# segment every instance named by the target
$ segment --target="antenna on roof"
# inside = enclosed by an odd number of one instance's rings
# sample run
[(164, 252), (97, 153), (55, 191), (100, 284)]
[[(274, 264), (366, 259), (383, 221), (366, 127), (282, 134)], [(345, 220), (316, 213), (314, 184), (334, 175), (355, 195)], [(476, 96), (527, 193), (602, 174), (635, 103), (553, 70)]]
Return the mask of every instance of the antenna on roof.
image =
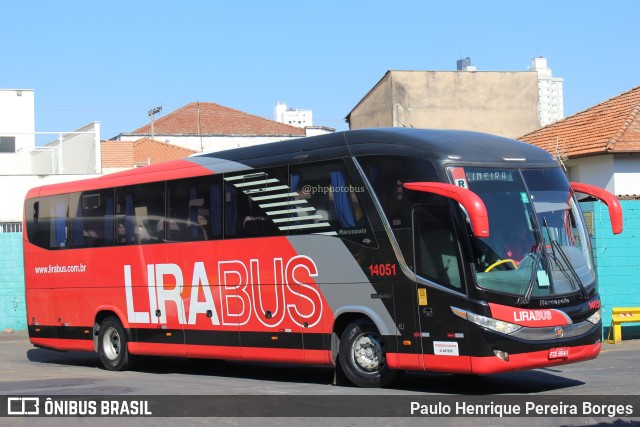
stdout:
[(198, 100), (197, 105), (197, 131), (200, 141), (200, 151), (203, 152), (204, 150), (203, 145), (203, 141), (201, 131), (201, 118), (200, 113), (201, 115), (200, 107), (200, 103)]
[(568, 158), (559, 148), (559, 138), (556, 137), (556, 144), (555, 155), (554, 157), (557, 162), (561, 165), (565, 172), (568, 171), (564, 162), (568, 160)]

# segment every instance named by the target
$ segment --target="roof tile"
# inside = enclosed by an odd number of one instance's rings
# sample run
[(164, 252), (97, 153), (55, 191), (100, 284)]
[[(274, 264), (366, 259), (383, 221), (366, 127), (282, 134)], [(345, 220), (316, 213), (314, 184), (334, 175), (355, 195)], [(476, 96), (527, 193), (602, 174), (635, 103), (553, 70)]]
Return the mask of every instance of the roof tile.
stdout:
[[(169, 114), (154, 121), (154, 134), (159, 135), (209, 135), (278, 136), (305, 136), (305, 129), (299, 128), (246, 113), (213, 103), (205, 102), (193, 102)], [(151, 134), (150, 123), (132, 132), (134, 134)]]
[(600, 154), (629, 152), (640, 151), (640, 86), (567, 118), (518, 138), (520, 140), (540, 147), (554, 154), (558, 151), (569, 158)]
[(136, 166), (159, 163), (171, 160), (181, 159), (195, 153), (195, 151), (163, 142), (147, 138), (143, 138), (136, 141), (101, 141), (102, 168), (132, 168)]

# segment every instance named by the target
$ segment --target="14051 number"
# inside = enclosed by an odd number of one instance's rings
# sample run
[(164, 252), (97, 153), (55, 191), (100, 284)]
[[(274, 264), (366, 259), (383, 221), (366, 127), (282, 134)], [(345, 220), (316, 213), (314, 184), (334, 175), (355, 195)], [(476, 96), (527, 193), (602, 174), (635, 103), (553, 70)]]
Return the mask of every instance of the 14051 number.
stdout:
[(373, 264), (369, 265), (370, 275), (373, 276), (396, 276), (396, 264)]

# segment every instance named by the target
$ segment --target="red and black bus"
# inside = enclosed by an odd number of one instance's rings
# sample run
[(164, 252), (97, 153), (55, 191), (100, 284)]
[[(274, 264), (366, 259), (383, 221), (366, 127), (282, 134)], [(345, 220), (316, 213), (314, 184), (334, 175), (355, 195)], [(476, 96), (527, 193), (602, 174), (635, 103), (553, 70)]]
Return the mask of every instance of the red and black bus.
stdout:
[(601, 308), (589, 239), (575, 192), (587, 193), (608, 203), (615, 234), (622, 230), (622, 214), (617, 199), (605, 191), (585, 184), (572, 184), (549, 153), (523, 142), (475, 132), (394, 128), (343, 132), (200, 155), (81, 181), (44, 186), (30, 190), (25, 201), (24, 252), (28, 331), (33, 345), (54, 349), (96, 351), (107, 370), (129, 369), (136, 355), (152, 355), (333, 365), (359, 386), (385, 386), (403, 370), (485, 374), (569, 363), (595, 358), (601, 349)]

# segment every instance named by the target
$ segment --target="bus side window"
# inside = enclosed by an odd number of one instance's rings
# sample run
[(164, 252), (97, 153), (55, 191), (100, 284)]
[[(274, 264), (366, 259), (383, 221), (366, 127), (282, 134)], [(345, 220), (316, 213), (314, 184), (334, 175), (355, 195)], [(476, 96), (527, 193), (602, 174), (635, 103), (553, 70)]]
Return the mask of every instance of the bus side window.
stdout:
[(458, 245), (448, 206), (417, 206), (414, 211), (414, 244), (415, 270), (418, 275), (445, 286), (461, 289), (462, 285), (461, 278)]
[(167, 182), (168, 206), (167, 217), (157, 224), (158, 237), (168, 242), (177, 242), (216, 239), (222, 237), (222, 210), (221, 197), (222, 179), (217, 176), (206, 176), (196, 178), (172, 181)]
[(286, 208), (288, 195), (290, 190), (287, 181), (286, 168), (275, 168), (267, 170), (245, 173), (225, 175), (224, 192), (225, 237), (229, 238), (242, 237), (253, 237), (282, 235), (286, 233), (286, 226), (272, 213), (281, 211)]
[(25, 208), (25, 219), (27, 235), (28, 240), (33, 244), (42, 247), (39, 230), (40, 228), (39, 215), (40, 203), (39, 199), (31, 199), (27, 200)]
[(59, 197), (54, 197), (52, 206), (53, 210), (52, 214), (53, 220), (51, 229), (52, 233), (51, 238), (51, 248), (66, 248), (68, 237), (68, 226), (67, 222), (68, 212), (68, 198), (64, 195)]
[(27, 206), (31, 212), (31, 217), (27, 222), (27, 229), (28, 237), (33, 244), (46, 249), (63, 249), (67, 247), (68, 235), (68, 224), (67, 220), (68, 210), (68, 198), (66, 195), (45, 197), (29, 202)]
[(360, 203), (359, 193), (364, 192), (366, 188), (353, 185), (343, 162), (338, 161), (298, 165), (291, 168), (290, 176), (291, 190), (297, 194), (290, 199), (291, 206), (300, 211), (289, 217), (290, 233), (295, 234), (304, 234), (313, 233), (338, 235), (344, 239), (367, 246), (376, 246), (375, 240), (368, 220)]
[(358, 157), (358, 161), (371, 185), (392, 229), (407, 228), (411, 227), (411, 209), (412, 201), (407, 198), (407, 194), (403, 187), (404, 182), (439, 181), (434, 167), (428, 160), (397, 156), (384, 156), (374, 155)]
[(237, 189), (232, 183), (226, 182), (224, 184), (224, 207), (225, 229), (225, 237), (231, 237), (229, 238), (237, 237), (238, 210), (237, 197)]
[(158, 243), (162, 241), (158, 236), (157, 226), (160, 221), (164, 219), (165, 184), (161, 182), (136, 185), (127, 187), (118, 188), (116, 192), (116, 209), (117, 235), (116, 240), (118, 244), (137, 244)]
[(105, 190), (80, 193), (72, 193), (70, 196), (70, 248), (76, 248), (109, 246), (113, 244), (114, 233), (113, 212), (113, 189)]
[(403, 188), (404, 182), (438, 181), (437, 173), (432, 163), (424, 159), (401, 156), (388, 156), (373, 155), (358, 157), (358, 161), (370, 184), (400, 247), (405, 260), (413, 271), (414, 267), (412, 220), (411, 215), (414, 204), (423, 201), (420, 199), (412, 199), (411, 194)]

